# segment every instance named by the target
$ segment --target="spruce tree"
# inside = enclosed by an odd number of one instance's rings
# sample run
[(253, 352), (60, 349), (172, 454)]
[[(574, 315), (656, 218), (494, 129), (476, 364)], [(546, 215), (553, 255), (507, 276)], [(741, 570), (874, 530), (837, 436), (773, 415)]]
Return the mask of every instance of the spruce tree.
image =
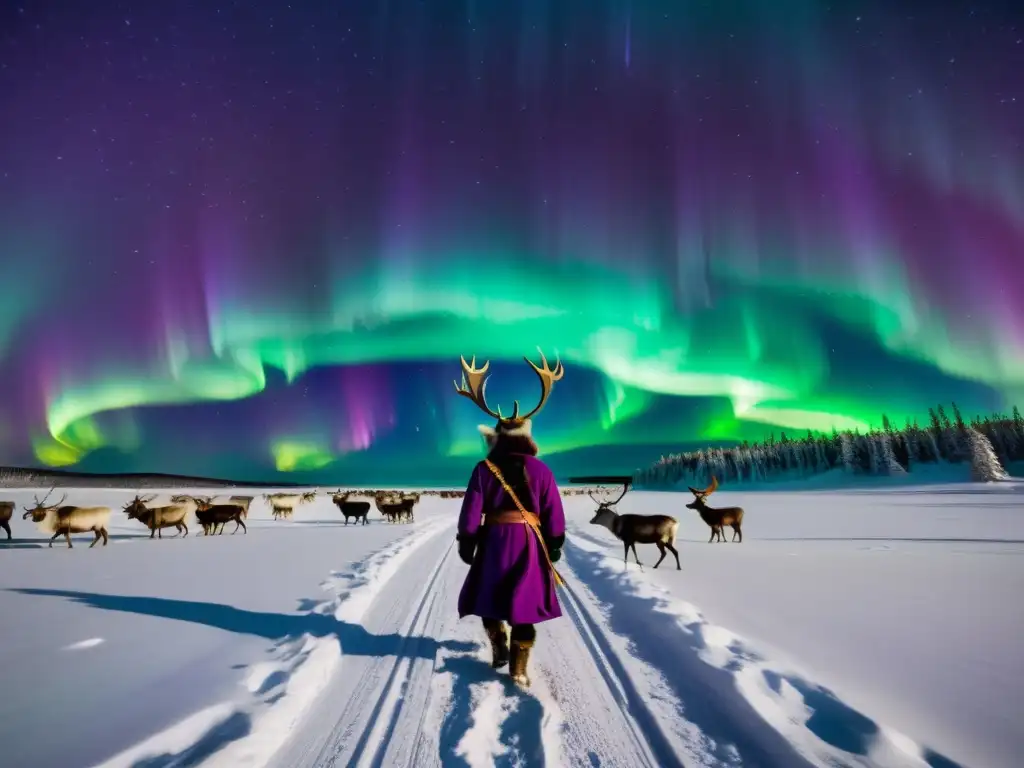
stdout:
[(898, 475), (905, 474), (906, 470), (897, 460), (893, 449), (892, 440), (889, 434), (883, 433), (877, 436), (877, 454), (876, 461), (879, 474), (892, 475)]
[(849, 433), (845, 432), (840, 434), (840, 459), (844, 471), (852, 474), (856, 471), (857, 463), (852, 439)]
[(996, 455), (991, 443), (982, 433), (970, 427), (967, 431), (967, 438), (970, 455), (971, 469), (971, 479), (977, 482), (990, 482), (1009, 479), (1009, 477)]
[(937, 412), (941, 425), (942, 429), (947, 430), (952, 428), (952, 424), (942, 404), (937, 405)]
[(955, 424), (958, 430), (962, 432), (966, 430), (966, 426), (961, 413), (956, 403), (952, 402), (951, 404), (954, 415)]

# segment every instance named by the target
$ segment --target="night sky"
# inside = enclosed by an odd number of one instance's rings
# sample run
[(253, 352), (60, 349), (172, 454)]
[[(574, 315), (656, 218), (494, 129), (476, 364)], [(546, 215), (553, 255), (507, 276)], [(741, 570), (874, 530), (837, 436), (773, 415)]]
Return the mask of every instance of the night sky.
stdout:
[(886, 413), (897, 424), (953, 399), (967, 416), (1024, 404), (1024, 17), (1019, 3), (767, 0), (625, 0), (189, 2), (25, 2), (0, 5), (0, 463), (97, 471), (155, 471), (278, 481), (445, 481), (464, 478), (483, 447), (475, 425), (491, 421), (453, 390), (461, 354), (492, 360), (489, 394), (508, 413), (513, 397), (532, 407), (538, 384), (521, 356), (559, 353), (567, 371), (534, 427), (543, 454), (559, 472), (634, 470), (668, 450), (811, 429), (869, 429)]

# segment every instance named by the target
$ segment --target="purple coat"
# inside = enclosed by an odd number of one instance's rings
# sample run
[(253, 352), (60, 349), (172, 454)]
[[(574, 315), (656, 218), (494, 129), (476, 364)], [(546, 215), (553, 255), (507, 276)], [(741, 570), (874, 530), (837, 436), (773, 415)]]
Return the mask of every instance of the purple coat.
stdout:
[[(561, 617), (554, 579), (534, 532), (525, 524), (504, 524), (482, 525), (484, 514), (515, 509), (515, 505), (483, 461), (479, 462), (472, 473), (462, 505), (458, 528), (459, 538), (477, 537), (477, 553), (459, 596), (458, 607), (460, 618), (470, 615), (502, 620), (512, 624), (534, 624)], [(531, 491), (530, 498), (519, 499), (528, 510), (538, 514), (542, 533), (547, 540), (564, 541), (565, 521), (561, 495), (551, 471), (540, 459), (524, 454), (524, 464)]]

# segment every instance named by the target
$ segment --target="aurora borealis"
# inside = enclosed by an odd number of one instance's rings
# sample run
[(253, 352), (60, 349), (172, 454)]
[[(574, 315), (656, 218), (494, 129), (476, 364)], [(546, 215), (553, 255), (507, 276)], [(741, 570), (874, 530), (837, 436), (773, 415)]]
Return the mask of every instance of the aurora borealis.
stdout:
[(474, 426), (487, 418), (453, 391), (461, 354), (492, 360), (488, 395), (507, 410), (516, 396), (531, 408), (537, 384), (522, 355), (559, 354), (567, 370), (534, 430), (555, 471), (631, 471), (670, 449), (809, 429), (870, 428), (886, 413), (897, 423), (954, 399), (967, 415), (1024, 403), (1024, 25), (1014, 3), (823, 3), (804, 0), (563, 0), (307, 3), (24, 2), (0, 9), (0, 368), (0, 463), (101, 471), (146, 471), (273, 480), (441, 482), (462, 478), (483, 446)]

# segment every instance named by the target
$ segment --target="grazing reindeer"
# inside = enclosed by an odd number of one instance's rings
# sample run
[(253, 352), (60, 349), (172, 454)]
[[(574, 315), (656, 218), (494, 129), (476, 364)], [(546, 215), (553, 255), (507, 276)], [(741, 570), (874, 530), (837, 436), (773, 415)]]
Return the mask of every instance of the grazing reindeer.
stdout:
[(53, 534), (48, 544), (51, 548), (55, 539), (62, 535), (67, 539), (68, 548), (72, 548), (71, 533), (93, 532), (95, 536), (90, 548), (102, 539), (103, 545), (107, 546), (108, 538), (107, 527), (111, 513), (110, 507), (81, 507), (62, 504), (66, 499), (66, 492), (56, 504), (48, 505), (46, 503), (54, 489), (52, 487), (42, 501), (34, 497), (35, 507), (25, 507), (24, 519), (32, 518), (42, 532)]
[(151, 539), (156, 535), (162, 539), (162, 529), (174, 527), (183, 537), (188, 535), (188, 530), (185, 520), (189, 514), (194, 512), (198, 506), (192, 498), (169, 505), (157, 507), (146, 506), (156, 497), (150, 497), (143, 499), (137, 496), (124, 507), (129, 520), (138, 520), (151, 530)]
[(243, 533), (247, 533), (247, 527), (242, 519), (243, 508), (237, 504), (213, 504), (209, 498), (197, 498), (196, 517), (204, 531), (204, 535), (210, 535), (217, 532), (218, 525), (222, 535), (225, 523), (232, 521), (236, 522), (236, 527), (233, 531), (233, 535), (237, 532), (238, 528), (242, 527)]
[(623, 492), (618, 498), (610, 502), (597, 499), (592, 493), (588, 492), (589, 497), (599, 505), (590, 523), (605, 527), (624, 543), (624, 562), (628, 569), (628, 554), (631, 548), (637, 564), (642, 569), (635, 547), (636, 543), (655, 544), (660, 552), (660, 557), (654, 566), (655, 570), (664, 559), (668, 551), (672, 552), (676, 560), (677, 570), (681, 570), (678, 552), (674, 545), (679, 522), (671, 516), (659, 515), (617, 514), (613, 508), (623, 497), (629, 489), (629, 483), (625, 483)]
[(271, 506), (274, 519), (290, 519), (294, 513), (295, 507), (303, 503), (315, 501), (316, 495), (316, 491), (312, 491), (300, 494), (289, 494), (283, 493), (269, 494), (265, 494), (264, 498)]
[(0, 501), (0, 527), (6, 532), (8, 541), (12, 539), (12, 533), (9, 521), (11, 520), (15, 506), (15, 502), (11, 501)]
[(338, 508), (345, 518), (345, 525), (348, 525), (350, 517), (354, 517), (357, 524), (361, 518), (364, 525), (368, 524), (368, 514), (370, 507), (370, 503), (366, 501), (349, 501), (354, 494), (354, 492), (343, 493), (340, 489), (332, 495), (332, 501)]
[(708, 543), (712, 543), (717, 536), (720, 542), (725, 542), (723, 531), (724, 526), (731, 526), (733, 530), (733, 542), (742, 543), (742, 523), (745, 511), (739, 507), (733, 507), (713, 508), (706, 505), (706, 498), (718, 488), (718, 481), (713, 475), (710, 485), (702, 491), (689, 487), (690, 492), (695, 496), (694, 502), (684, 505), (689, 509), (697, 510), (703, 521), (710, 526), (712, 532)]

